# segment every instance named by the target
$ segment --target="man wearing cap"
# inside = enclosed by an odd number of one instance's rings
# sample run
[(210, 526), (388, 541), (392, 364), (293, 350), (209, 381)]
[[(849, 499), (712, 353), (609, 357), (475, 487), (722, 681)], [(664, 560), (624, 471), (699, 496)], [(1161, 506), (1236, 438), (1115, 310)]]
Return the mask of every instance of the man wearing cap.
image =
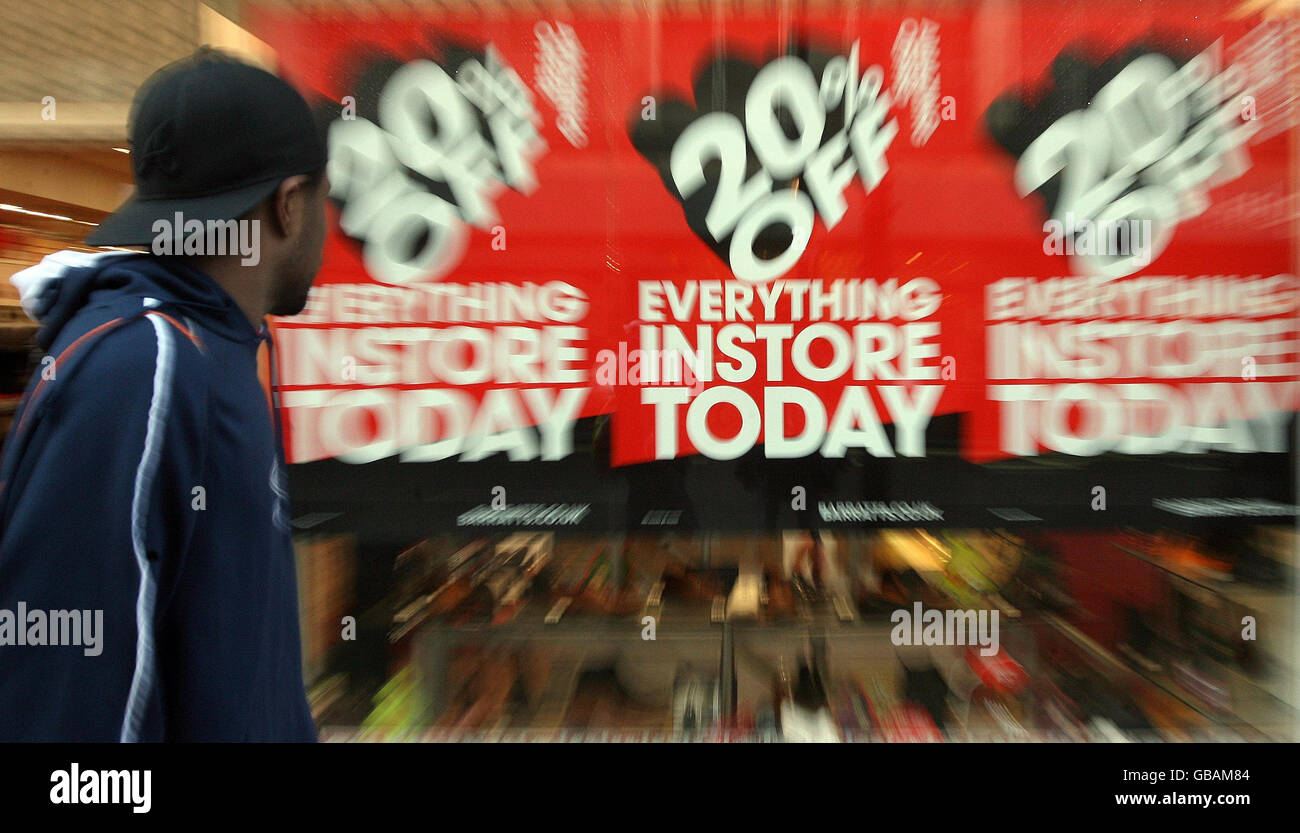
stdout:
[[(91, 246), (148, 247), (148, 252), (58, 253), (13, 277), (26, 310), (41, 323), (37, 341), (46, 354), (29, 384), (0, 458), (0, 741), (310, 741), (317, 737), (303, 688), (295, 579), (270, 337), (263, 317), (299, 313), (320, 265), (327, 224), (324, 144), (302, 96), (276, 76), (208, 49), (160, 70), (141, 87), (132, 106), (130, 133), (136, 193), (86, 239)], [(237, 232), (238, 240), (219, 240), (212, 229)]]

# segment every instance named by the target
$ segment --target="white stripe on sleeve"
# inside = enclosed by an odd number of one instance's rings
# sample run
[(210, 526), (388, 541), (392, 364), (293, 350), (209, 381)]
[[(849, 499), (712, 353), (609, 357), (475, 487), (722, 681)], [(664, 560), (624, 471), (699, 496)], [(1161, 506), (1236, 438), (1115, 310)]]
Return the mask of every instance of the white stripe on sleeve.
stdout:
[(131, 512), (131, 534), (133, 550), (140, 574), (140, 583), (136, 606), (137, 643), (133, 676), (120, 735), (121, 742), (135, 742), (139, 740), (149, 700), (155, 681), (153, 618), (156, 593), (156, 577), (146, 550), (146, 539), (150, 495), (166, 427), (173, 367), (173, 337), (170, 326), (160, 316), (149, 316), (156, 333), (158, 350), (144, 448), (136, 473)]

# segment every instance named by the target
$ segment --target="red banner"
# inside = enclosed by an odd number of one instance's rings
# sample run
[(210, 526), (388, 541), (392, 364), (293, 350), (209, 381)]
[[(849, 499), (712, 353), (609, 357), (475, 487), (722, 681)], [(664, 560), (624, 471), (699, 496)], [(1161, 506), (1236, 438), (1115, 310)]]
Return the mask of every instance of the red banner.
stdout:
[(255, 10), (254, 31), (277, 50), (283, 73), (316, 103), (329, 139), (333, 233), (306, 313), (277, 323), (290, 461), (479, 460), (503, 451), (511, 460), (559, 460), (572, 453), (575, 421), (610, 413), (614, 465), (689, 455), (731, 460), (759, 447), (767, 458), (927, 455), (927, 428), (937, 415), (964, 413), (962, 455), (975, 461), (1056, 451), (1071, 455), (1285, 451), (1287, 417), (1297, 409), (1296, 140), (1297, 23), (1234, 14), (1235, 4), (1167, 2), (916, 5), (904, 13), (852, 8), (808, 14), (578, 12), (560, 19), (516, 12), (479, 19), (426, 14), (371, 19), (330, 11)]

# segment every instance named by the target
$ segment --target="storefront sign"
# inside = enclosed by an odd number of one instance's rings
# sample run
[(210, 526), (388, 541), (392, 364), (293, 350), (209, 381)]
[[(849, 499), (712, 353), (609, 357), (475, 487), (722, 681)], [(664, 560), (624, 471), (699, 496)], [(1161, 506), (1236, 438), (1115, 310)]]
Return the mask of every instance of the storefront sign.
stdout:
[(959, 421), (954, 453), (972, 463), (1019, 457), (1284, 452), (1297, 399), (1296, 169), (1296, 24), (1232, 15), (1233, 4), (1166, 2), (975, 4), (883, 12), (848, 7), (798, 15), (579, 10), (561, 19), (513, 11), (490, 20), (419, 13), (373, 21), (339, 10), (256, 10), (255, 30), (278, 50), (284, 73), (314, 99), (329, 141), (334, 226), (321, 275), (305, 314), (278, 322), (283, 404), (292, 462), (563, 461), (576, 453), (579, 426), (598, 420), (614, 468), (674, 459), (931, 458), (939, 419)]

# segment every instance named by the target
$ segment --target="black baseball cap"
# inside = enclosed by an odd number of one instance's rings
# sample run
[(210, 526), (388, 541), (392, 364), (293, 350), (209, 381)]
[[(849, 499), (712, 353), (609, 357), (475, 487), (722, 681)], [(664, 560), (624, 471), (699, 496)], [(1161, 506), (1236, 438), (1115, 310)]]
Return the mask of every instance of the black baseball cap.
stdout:
[(130, 142), (135, 193), (84, 239), (87, 245), (147, 246), (156, 236), (153, 223), (161, 218), (172, 221), (178, 211), (185, 221), (233, 220), (243, 216), (274, 191), (286, 177), (323, 171), (327, 159), (323, 137), (304, 98), (289, 84), (273, 74), (205, 46), (192, 55), (160, 69), (141, 86), (131, 106)]

